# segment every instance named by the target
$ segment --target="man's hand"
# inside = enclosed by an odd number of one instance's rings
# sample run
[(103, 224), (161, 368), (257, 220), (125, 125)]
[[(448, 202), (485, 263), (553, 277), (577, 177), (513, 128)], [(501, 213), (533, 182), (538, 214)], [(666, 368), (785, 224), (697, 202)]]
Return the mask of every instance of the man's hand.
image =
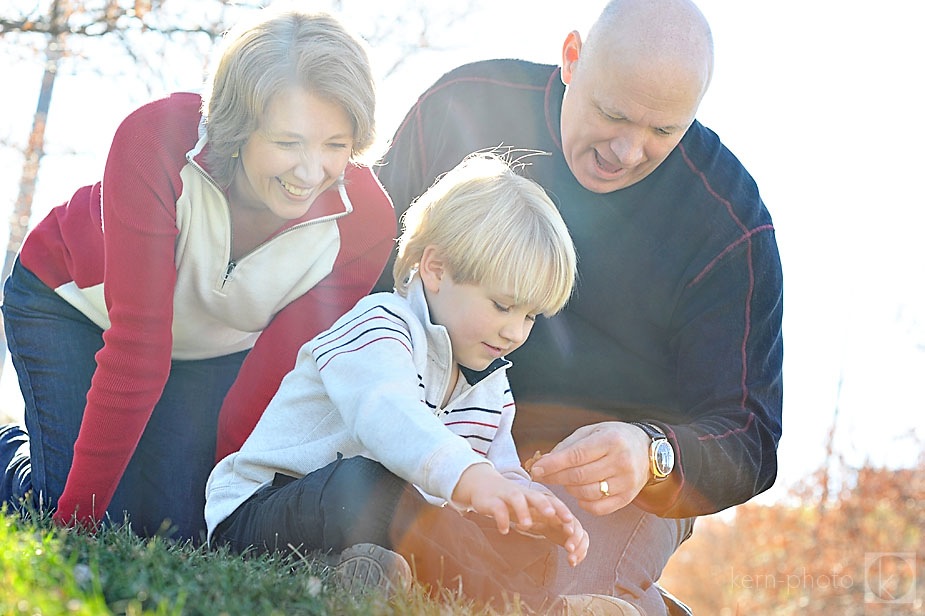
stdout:
[(568, 553), (568, 560), (574, 567), (585, 558), (589, 544), (587, 533), (565, 504), (551, 493), (503, 477), (492, 465), (479, 463), (468, 467), (462, 474), (452, 494), (452, 501), (458, 505), (472, 509), (477, 513), (494, 519), (500, 534), (507, 534), (512, 526), (524, 531), (542, 534), (565, 548)]
[(605, 515), (621, 509), (632, 501), (645, 486), (649, 477), (649, 437), (637, 426), (622, 422), (604, 422), (579, 428), (532, 465), (531, 473), (534, 479), (549, 484), (561, 485), (578, 500), (582, 508), (597, 515)]

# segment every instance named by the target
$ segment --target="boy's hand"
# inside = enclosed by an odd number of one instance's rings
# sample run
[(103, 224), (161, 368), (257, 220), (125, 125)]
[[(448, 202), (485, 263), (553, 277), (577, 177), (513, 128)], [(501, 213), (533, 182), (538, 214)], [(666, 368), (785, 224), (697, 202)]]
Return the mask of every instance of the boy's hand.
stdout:
[(524, 531), (540, 532), (561, 545), (569, 552), (568, 560), (574, 567), (586, 556), (589, 542), (587, 534), (565, 504), (552, 494), (524, 485), (504, 477), (488, 463), (472, 465), (462, 473), (452, 495), (453, 501), (478, 513), (494, 519), (501, 534), (507, 534), (512, 525)]
[[(577, 566), (585, 557), (589, 547), (589, 536), (582, 526), (577, 518), (572, 517), (571, 521), (565, 522), (558, 516), (551, 518), (547, 518), (537, 515), (534, 519), (533, 525), (529, 528), (518, 527), (520, 530), (540, 534), (561, 546), (568, 552), (568, 561), (571, 566)], [(552, 494), (548, 497), (559, 502), (560, 506), (567, 510), (567, 506)]]

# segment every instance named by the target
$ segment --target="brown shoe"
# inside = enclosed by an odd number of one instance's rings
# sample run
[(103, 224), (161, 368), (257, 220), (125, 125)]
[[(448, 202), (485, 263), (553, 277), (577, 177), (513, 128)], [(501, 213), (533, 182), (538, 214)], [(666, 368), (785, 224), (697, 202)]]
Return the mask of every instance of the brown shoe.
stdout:
[(340, 554), (335, 571), (341, 585), (350, 592), (360, 592), (377, 589), (389, 594), (411, 590), (412, 572), (406, 560), (397, 553), (377, 545), (368, 543), (360, 543), (347, 548)]
[(563, 609), (562, 616), (642, 616), (640, 610), (622, 599), (611, 596), (595, 594), (582, 594), (578, 595), (561, 595)]

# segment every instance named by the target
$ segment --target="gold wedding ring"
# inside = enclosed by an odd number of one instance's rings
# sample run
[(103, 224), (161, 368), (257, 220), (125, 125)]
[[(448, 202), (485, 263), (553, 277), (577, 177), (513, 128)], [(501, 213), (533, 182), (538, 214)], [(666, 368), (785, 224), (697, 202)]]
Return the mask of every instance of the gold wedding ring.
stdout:
[(610, 497), (609, 488), (609, 483), (605, 480), (601, 480), (599, 483), (599, 487), (601, 494), (605, 497)]

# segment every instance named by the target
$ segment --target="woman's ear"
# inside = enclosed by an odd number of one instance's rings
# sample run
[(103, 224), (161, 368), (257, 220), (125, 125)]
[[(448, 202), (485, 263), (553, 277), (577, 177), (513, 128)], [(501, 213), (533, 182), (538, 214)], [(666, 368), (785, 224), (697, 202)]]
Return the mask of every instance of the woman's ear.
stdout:
[(441, 282), (447, 273), (443, 259), (438, 248), (432, 245), (428, 245), (424, 250), (422, 254), (418, 269), (419, 274), (426, 289), (433, 293), (438, 293)]

